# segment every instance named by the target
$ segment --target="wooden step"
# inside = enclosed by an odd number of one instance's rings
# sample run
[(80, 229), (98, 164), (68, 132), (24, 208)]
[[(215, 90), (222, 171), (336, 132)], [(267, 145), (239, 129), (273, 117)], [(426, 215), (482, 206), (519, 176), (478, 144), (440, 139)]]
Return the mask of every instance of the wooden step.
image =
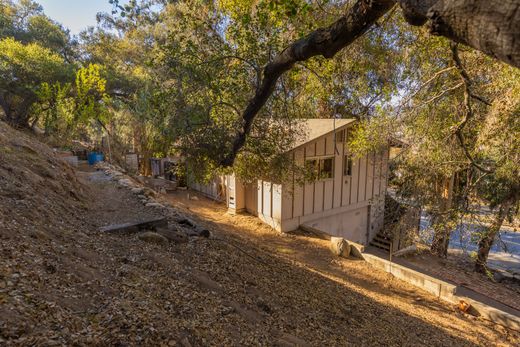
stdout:
[(376, 241), (383, 244), (389, 245), (391, 244), (391, 240), (384, 238), (379, 237), (376, 235), (373, 240), (374, 241)]
[(384, 250), (389, 251), (390, 249), (390, 245), (388, 244), (384, 244), (374, 240), (370, 242), (370, 245)]

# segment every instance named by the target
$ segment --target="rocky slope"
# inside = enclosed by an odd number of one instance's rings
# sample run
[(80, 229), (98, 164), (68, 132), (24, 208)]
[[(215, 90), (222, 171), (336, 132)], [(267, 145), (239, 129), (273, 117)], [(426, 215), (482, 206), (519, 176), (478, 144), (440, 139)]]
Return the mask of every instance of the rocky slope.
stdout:
[[(435, 345), (440, 346), (490, 344), (514, 345), (519, 343), (518, 334), (459, 313), (429, 296), (369, 268), (361, 261), (333, 259), (324, 245), (302, 236), (282, 236), (265, 233), (261, 235), (245, 230), (229, 228), (197, 217), (175, 199), (161, 207), (140, 191), (130, 189), (128, 178), (107, 176), (104, 172), (76, 172), (56, 158), (52, 150), (26, 134), (11, 129), (0, 122), (0, 345), (89, 345), (240, 346), (275, 345), (284, 346)], [(175, 222), (187, 216), (211, 231), (211, 238), (191, 237), (186, 240), (168, 241), (144, 238), (138, 234), (107, 234), (99, 231), (99, 226), (165, 216), (172, 227), (181, 230), (187, 226)]]

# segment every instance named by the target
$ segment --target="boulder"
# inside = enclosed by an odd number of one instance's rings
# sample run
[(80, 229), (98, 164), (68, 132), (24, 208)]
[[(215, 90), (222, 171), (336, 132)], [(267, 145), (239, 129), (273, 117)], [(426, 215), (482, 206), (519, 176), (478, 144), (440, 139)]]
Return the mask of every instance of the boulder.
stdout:
[(132, 188), (131, 191), (132, 193), (141, 195), (144, 191), (143, 188), (138, 188), (139, 187), (135, 188)]
[(138, 238), (143, 241), (156, 244), (166, 244), (168, 243), (168, 239), (162, 235), (158, 233), (154, 232), (145, 232), (140, 234), (139, 234)]
[(351, 247), (346, 240), (340, 237), (331, 237), (331, 241), (330, 248), (333, 253), (334, 254), (338, 256), (347, 257), (350, 255)]

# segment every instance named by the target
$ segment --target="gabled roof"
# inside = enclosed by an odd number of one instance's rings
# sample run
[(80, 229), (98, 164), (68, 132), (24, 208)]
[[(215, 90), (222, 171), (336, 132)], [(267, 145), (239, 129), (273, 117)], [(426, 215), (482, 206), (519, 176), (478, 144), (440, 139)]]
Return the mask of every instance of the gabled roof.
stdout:
[(299, 121), (299, 126), (301, 126), (303, 134), (295, 141), (291, 149), (294, 149), (306, 143), (310, 142), (319, 138), (322, 136), (340, 129), (341, 128), (356, 121), (356, 119), (307, 119)]

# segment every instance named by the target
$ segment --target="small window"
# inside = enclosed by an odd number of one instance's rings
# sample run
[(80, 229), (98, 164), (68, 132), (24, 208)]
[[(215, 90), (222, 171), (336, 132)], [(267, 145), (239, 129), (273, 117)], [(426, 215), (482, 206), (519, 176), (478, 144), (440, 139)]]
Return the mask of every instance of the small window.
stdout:
[(351, 176), (352, 174), (352, 166), (353, 162), (352, 159), (352, 155), (348, 154), (344, 156), (344, 176)]
[(319, 168), (319, 164), (318, 160), (315, 159), (305, 160), (305, 179), (308, 181), (313, 181), (317, 179), (318, 178)]
[(326, 179), (333, 178), (333, 164), (334, 162), (332, 157), (330, 158), (320, 159), (320, 173), (319, 178), (322, 179)]

